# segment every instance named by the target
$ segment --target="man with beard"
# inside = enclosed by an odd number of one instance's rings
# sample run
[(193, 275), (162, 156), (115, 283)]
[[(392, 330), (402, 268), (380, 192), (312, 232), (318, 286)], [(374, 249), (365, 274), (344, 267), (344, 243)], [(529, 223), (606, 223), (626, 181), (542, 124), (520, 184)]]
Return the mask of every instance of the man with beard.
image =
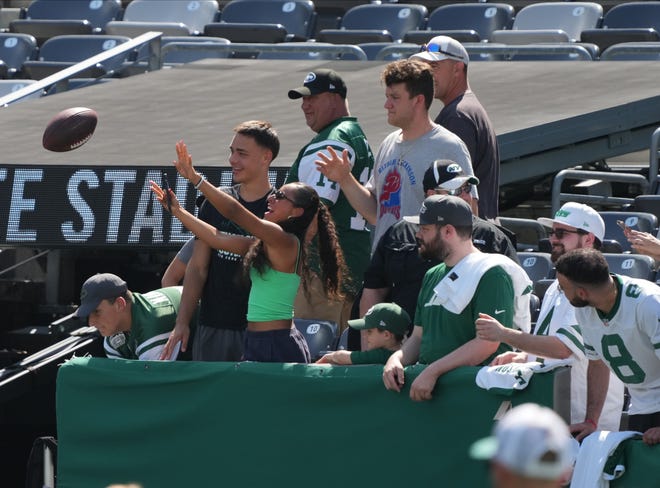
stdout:
[(392, 354), (384, 368), (383, 379), (386, 388), (399, 392), (404, 383), (404, 366), (418, 361), (427, 366), (411, 385), (410, 396), (413, 401), (430, 400), (437, 380), (441, 375), (460, 366), (487, 364), (496, 354), (505, 350), (505, 345), (480, 339), (475, 336), (475, 320), (486, 313), (496, 317), (513, 327), (517, 308), (516, 296), (529, 296), (531, 284), (524, 271), (508, 257), (495, 254), (483, 254), (472, 244), (472, 212), (470, 206), (458, 196), (434, 195), (425, 199), (418, 217), (403, 217), (409, 221), (420, 225), (417, 235), (420, 256), (424, 259), (436, 259), (443, 262), (430, 269), (425, 275), (417, 303), (413, 333), (400, 350)]
[[(518, 351), (509, 351), (495, 358), (493, 365), (499, 365), (514, 362), (545, 362), (549, 359), (571, 359), (571, 422), (579, 422), (584, 419), (587, 406), (587, 371), (588, 363), (580, 330), (580, 325), (575, 316), (575, 308), (570, 304), (560, 288), (557, 280), (554, 280), (544, 296), (536, 327), (532, 334), (523, 333), (505, 328), (497, 320), (484, 318), (477, 321), (477, 338), (507, 343)], [(545, 218), (537, 219), (541, 224), (553, 228), (549, 233), (552, 247), (551, 258), (554, 263), (568, 251), (581, 248), (591, 248), (600, 249), (605, 232), (605, 225), (599, 214), (589, 206), (580, 203), (568, 202), (556, 212), (553, 219)], [(605, 410), (599, 420), (598, 429), (618, 432), (624, 398), (622, 382), (612, 375)]]
[(660, 440), (660, 288), (650, 281), (609, 273), (607, 262), (601, 253), (592, 249), (577, 249), (567, 253), (558, 259), (556, 266), (558, 282), (567, 299), (576, 309), (576, 318), (581, 327), (585, 349), (589, 362), (588, 371), (587, 406), (584, 421), (572, 424), (570, 429), (579, 441), (594, 432), (603, 408), (610, 375), (608, 368), (627, 386), (631, 399), (627, 429), (643, 432), (643, 440), (648, 444), (657, 444)]

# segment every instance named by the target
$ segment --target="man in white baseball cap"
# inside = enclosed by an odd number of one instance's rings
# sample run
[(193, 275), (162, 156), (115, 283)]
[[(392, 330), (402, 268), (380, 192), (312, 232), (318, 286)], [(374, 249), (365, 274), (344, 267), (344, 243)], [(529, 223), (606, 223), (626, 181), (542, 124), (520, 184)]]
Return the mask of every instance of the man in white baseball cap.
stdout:
[(449, 36), (435, 36), (421, 50), (410, 58), (426, 62), (432, 70), (434, 82), (434, 98), (443, 102), (443, 108), (434, 121), (460, 137), (469, 151), (475, 176), (480, 180), (478, 187), (479, 196), (478, 207), (478, 215), (485, 219), (495, 219), (498, 214), (499, 180), (500, 166), (499, 153), (495, 131), (489, 119), (486, 111), (470, 88), (468, 78), (469, 55), (461, 43)]
[[(553, 261), (568, 250), (578, 247), (592, 247), (599, 250), (601, 248), (605, 232), (605, 225), (603, 220), (596, 210), (584, 204), (573, 202), (567, 202), (556, 212), (553, 218), (547, 218), (541, 217), (536, 220), (543, 225), (552, 229), (549, 233), (552, 250), (551, 252)], [(579, 242), (567, 249), (563, 241), (565, 236), (574, 234)], [(588, 242), (589, 245), (583, 245)]]
[(495, 427), (492, 436), (477, 441), (470, 447), (470, 456), (475, 459), (490, 460), (492, 481), (495, 488), (533, 488), (558, 487), (570, 478), (573, 464), (577, 454), (578, 444), (571, 436), (566, 423), (551, 409), (532, 403), (527, 403), (516, 407), (505, 414)]

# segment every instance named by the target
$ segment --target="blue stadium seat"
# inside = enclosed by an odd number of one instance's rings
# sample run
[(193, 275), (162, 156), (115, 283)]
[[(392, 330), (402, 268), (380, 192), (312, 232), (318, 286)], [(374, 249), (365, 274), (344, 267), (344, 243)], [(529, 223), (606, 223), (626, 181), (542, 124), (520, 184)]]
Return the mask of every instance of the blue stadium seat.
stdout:
[[(0, 97), (10, 94), (22, 88), (31, 84), (36, 83), (36, 80), (28, 79), (11, 79), (9, 80), (0, 80)], [(31, 99), (38, 98), (42, 96), (42, 92), (36, 92), (19, 100), (20, 101)]]
[[(49, 38), (40, 49), (38, 60), (24, 62), (24, 71), (28, 77), (39, 80), (77, 63), (130, 40), (130, 38), (122, 36), (98, 35), (66, 35)], [(129, 54), (114, 57), (103, 63), (90, 68), (78, 74), (79, 78), (96, 78), (102, 76), (117, 74), (121, 71), (123, 64), (129, 59)]]
[(597, 44), (603, 52), (611, 46), (626, 42), (655, 42), (660, 41), (660, 1), (636, 1), (634, 2), (622, 2), (615, 5), (604, 15), (601, 28), (584, 30), (581, 35), (581, 41)]
[(225, 35), (221, 36), (229, 39), (233, 42), (263, 42), (258, 40), (239, 41), (233, 39), (230, 30), (239, 29), (241, 24), (249, 24), (254, 29), (258, 29), (260, 25), (280, 25), (285, 28), (287, 41), (303, 41), (311, 38), (314, 31), (316, 15), (313, 2), (309, 0), (232, 0), (223, 7), (220, 17), (220, 23), (226, 23), (225, 30)]
[(550, 257), (550, 253), (532, 252), (518, 252), (518, 258), (523, 268), (532, 282), (535, 283), (544, 279), (551, 279), (555, 277), (554, 265)]
[(327, 351), (335, 350), (337, 339), (338, 327), (336, 323), (329, 321), (296, 318), (294, 321), (296, 328), (302, 333), (306, 340), (308, 345), (312, 361), (316, 361)]
[(274, 23), (270, 24), (262, 23), (240, 23), (216, 22), (205, 25), (204, 30), (204, 36), (212, 36), (225, 38), (234, 43), (278, 43), (285, 42), (288, 36), (286, 28), (281, 24)]
[(106, 32), (110, 34), (131, 37), (135, 37), (149, 31), (160, 31), (167, 36), (175, 36), (198, 35), (202, 33), (205, 25), (214, 22), (219, 14), (218, 4), (216, 0), (132, 0), (126, 7), (123, 19), (109, 22), (106, 26)]
[(632, 250), (629, 242), (625, 237), (623, 231), (617, 224), (618, 220), (624, 221), (624, 223), (635, 230), (648, 232), (654, 235), (657, 231), (658, 225), (658, 219), (654, 214), (642, 212), (606, 211), (600, 211), (599, 213), (603, 219), (605, 224), (605, 238), (616, 240), (621, 246), (624, 252)]
[(496, 30), (510, 29), (515, 13), (513, 6), (503, 3), (457, 3), (439, 6), (429, 15), (426, 30), (409, 31), (404, 37), (404, 42), (413, 42), (419, 44), (423, 44), (436, 35), (446, 35), (452, 37), (460, 42), (476, 42), (489, 40), (492, 32)]
[(547, 237), (547, 229), (537, 221), (533, 219), (499, 216), (500, 225), (516, 234), (517, 240), (517, 251), (539, 251), (539, 241)]
[(397, 4), (370, 4), (358, 5), (347, 10), (341, 20), (340, 29), (322, 29), (317, 36), (318, 41), (342, 44), (358, 44), (370, 42), (384, 42), (401, 41), (406, 33), (415, 30), (424, 28), (428, 11), (425, 6), (417, 4)]
[(531, 4), (524, 7), (518, 12), (513, 22), (511, 30), (498, 30), (493, 32), (490, 38), (492, 42), (508, 44), (527, 44), (531, 42), (575, 42), (580, 40), (581, 32), (587, 29), (598, 28), (602, 19), (603, 9), (600, 4), (592, 2), (541, 2)]
[(39, 46), (49, 38), (60, 35), (103, 33), (107, 23), (117, 18), (121, 12), (121, 0), (33, 0), (27, 8), (25, 18), (15, 20), (10, 23), (10, 30), (13, 32), (31, 34), (36, 38)]
[(645, 279), (652, 281), (656, 280), (655, 261), (650, 256), (634, 254), (603, 253), (611, 272), (636, 278)]
[(0, 67), (0, 78), (6, 78), (21, 77), (23, 62), (36, 58), (38, 51), (36, 39), (33, 36), (26, 34), (0, 33), (0, 61), (2, 61), (2, 67)]

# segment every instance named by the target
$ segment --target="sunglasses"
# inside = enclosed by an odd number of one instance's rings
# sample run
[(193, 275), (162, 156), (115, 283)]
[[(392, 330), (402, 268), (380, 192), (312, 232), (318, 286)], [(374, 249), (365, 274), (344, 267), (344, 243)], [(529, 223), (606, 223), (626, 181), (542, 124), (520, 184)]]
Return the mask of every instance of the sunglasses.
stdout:
[(273, 195), (276, 200), (286, 200), (293, 204), (295, 206), (299, 206), (295, 201), (290, 198), (281, 190), (276, 190), (273, 194)]
[(560, 240), (564, 238), (566, 234), (573, 234), (586, 235), (587, 233), (586, 231), (579, 229), (575, 230), (559, 229), (554, 229), (549, 231), (548, 232), (548, 236), (550, 237), (554, 235), (557, 239), (561, 239)]
[(456, 189), (452, 190), (443, 190), (446, 191), (448, 195), (455, 196), (459, 196), (463, 193), (470, 193), (473, 185), (470, 183), (468, 183)]
[(461, 61), (465, 61), (463, 56), (452, 53), (442, 49), (440, 44), (436, 43), (431, 43), (427, 44), (421, 45), (420, 52), (425, 52), (438, 53)]

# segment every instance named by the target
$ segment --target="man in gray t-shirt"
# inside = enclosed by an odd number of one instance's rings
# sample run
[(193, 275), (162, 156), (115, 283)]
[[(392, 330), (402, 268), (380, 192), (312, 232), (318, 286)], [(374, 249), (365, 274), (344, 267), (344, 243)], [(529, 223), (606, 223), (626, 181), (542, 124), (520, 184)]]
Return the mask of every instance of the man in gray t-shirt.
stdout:
[[(372, 250), (385, 231), (404, 216), (417, 214), (424, 198), (422, 179), (425, 171), (437, 159), (448, 159), (457, 162), (467, 175), (474, 175), (468, 150), (459, 137), (430, 120), (428, 111), (433, 99), (433, 75), (427, 64), (417, 60), (406, 59), (389, 63), (381, 75), (386, 87), (386, 109), (389, 124), (399, 128), (384, 139), (376, 155), (373, 174), (365, 187), (351, 175), (348, 155), (328, 151), (329, 156), (319, 153), (318, 167), (320, 171), (330, 179), (339, 183), (351, 205), (375, 226), (372, 243)], [(479, 197), (474, 189), (474, 198)]]

